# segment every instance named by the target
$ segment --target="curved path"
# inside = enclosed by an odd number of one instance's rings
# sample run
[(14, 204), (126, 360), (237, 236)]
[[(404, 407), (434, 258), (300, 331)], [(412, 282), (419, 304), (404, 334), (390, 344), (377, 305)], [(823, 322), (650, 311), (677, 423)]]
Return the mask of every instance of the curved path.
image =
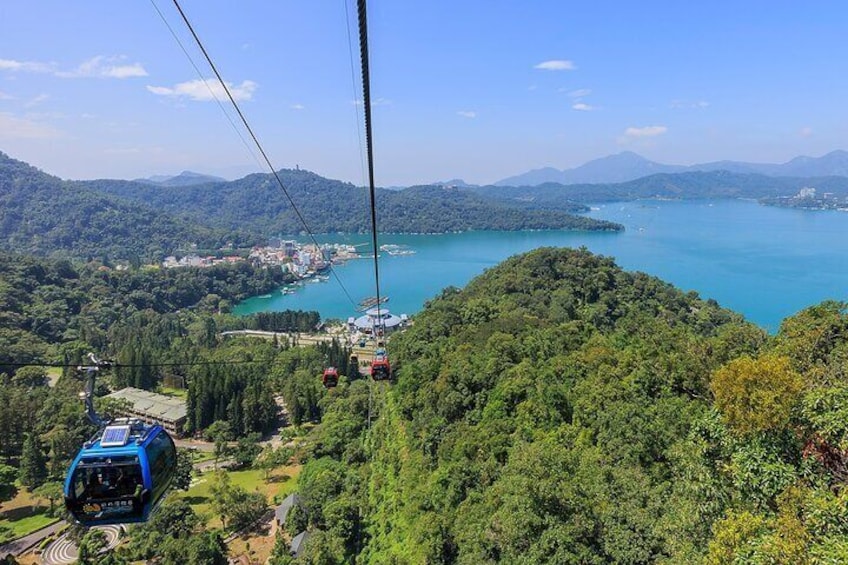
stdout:
[(10, 555), (16, 557), (21, 555), (39, 543), (45, 538), (54, 534), (66, 526), (66, 524), (63, 520), (59, 520), (54, 523), (28, 535), (9, 542), (0, 546), (0, 560)]
[[(65, 565), (75, 563), (78, 557), (78, 549), (76, 545), (67, 538), (67, 535), (63, 535), (47, 547), (42, 555), (41, 561), (45, 565)], [(107, 544), (103, 552), (110, 550), (117, 546), (121, 538), (122, 526), (103, 526), (95, 528), (105, 532)]]

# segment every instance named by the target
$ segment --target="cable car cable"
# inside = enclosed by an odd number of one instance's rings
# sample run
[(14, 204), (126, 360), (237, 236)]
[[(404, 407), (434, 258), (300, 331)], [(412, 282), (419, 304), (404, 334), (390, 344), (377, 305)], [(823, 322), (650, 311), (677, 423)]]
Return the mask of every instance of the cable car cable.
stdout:
[(375, 198), (374, 166), (371, 109), (370, 84), (370, 75), (368, 45), (366, 5), (365, 0), (358, 0), (358, 13), (360, 38), (360, 51), (365, 127), (365, 132), (369, 188), (372, 243), (374, 254), (374, 272), (376, 297), (377, 319), (381, 322), (380, 307), (381, 302), (378, 251), (377, 224)]
[[(253, 360), (211, 361), (173, 362), (158, 362), (143, 364), (126, 364), (114, 362), (109, 362), (108, 366), (111, 368), (130, 368), (153, 367), (181, 367), (200, 366), (233, 365), (259, 363), (273, 363), (274, 359), (257, 359)], [(80, 367), (78, 364), (60, 363), (22, 362), (8, 362), (0, 361), (0, 366), (15, 367), (15, 368), (28, 367), (55, 368), (67, 368), (76, 369)]]
[[(280, 188), (288, 200), (292, 208), (314, 245), (320, 250), (320, 246), (301, 212), (297, 207), (273, 165), (227, 85), (180, 5), (178, 0), (172, 0), (175, 6), (206, 60), (228, 97), (233, 107), (238, 115)], [(345, 295), (352, 305), (357, 305), (334, 268), (330, 265), (330, 270)]]
[(234, 121), (208, 82), (176, 33), (163, 14), (154, 0), (150, 0), (153, 7), (192, 66), (200, 79), (207, 88), (210, 94), (217, 104), (249, 153), (261, 170), (263, 164), (256, 155), (250, 145), (244, 137)]
[(344, 6), (348, 47), (351, 84), (354, 104), (353, 103), (354, 121), (356, 127), (357, 141), (360, 157), (359, 161), (360, 169), (360, 174), (364, 187), (365, 183), (365, 158), (363, 150), (362, 136), (357, 107), (357, 94), (353, 48), (353, 42), (351, 32), (351, 26), (348, 7), (348, 0), (342, 0)]

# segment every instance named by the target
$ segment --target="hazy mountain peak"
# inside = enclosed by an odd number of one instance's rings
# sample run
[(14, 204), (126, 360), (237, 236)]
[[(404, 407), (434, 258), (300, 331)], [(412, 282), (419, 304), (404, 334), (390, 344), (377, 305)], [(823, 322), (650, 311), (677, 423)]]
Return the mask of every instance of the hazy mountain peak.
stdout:
[(225, 182), (224, 178), (185, 170), (177, 175), (155, 175), (141, 179), (134, 179), (138, 182), (157, 184), (157, 185), (174, 187), (177, 186), (190, 186), (198, 184), (202, 184), (216, 182)]
[(669, 173), (684, 170), (682, 166), (665, 165), (651, 161), (632, 151), (623, 151), (619, 153), (591, 160), (576, 168), (561, 170), (549, 167), (535, 170), (499, 181), (495, 185), (506, 186), (532, 186), (549, 182), (568, 184), (623, 182), (658, 173)]
[(632, 151), (625, 151), (589, 161), (582, 165), (572, 169), (560, 170), (550, 167), (532, 170), (525, 173), (504, 179), (494, 184), (500, 186), (537, 186), (545, 183), (572, 184), (583, 184), (626, 182), (658, 173), (671, 173), (687, 171), (728, 171), (738, 173), (755, 173), (770, 176), (814, 177), (833, 176), (848, 176), (848, 150), (834, 150), (820, 157), (798, 156), (782, 164), (744, 162), (727, 160), (684, 166), (663, 164), (651, 161)]

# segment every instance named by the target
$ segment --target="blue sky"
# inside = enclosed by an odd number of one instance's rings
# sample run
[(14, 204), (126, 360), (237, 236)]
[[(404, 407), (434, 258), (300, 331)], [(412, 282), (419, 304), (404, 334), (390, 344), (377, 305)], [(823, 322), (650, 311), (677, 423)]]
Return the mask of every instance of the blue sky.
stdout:
[[(848, 3), (834, 1), (654, 2), (534, 0), (442, 1), (371, 0), (369, 8), (377, 184), (405, 185), (458, 178), (482, 184), (546, 165), (562, 169), (627, 149), (664, 163), (685, 164), (727, 159), (780, 163), (800, 154), (815, 156), (848, 147), (848, 59), (845, 55)], [(4, 0), (0, 5), (0, 150), (64, 178), (130, 178), (192, 170), (234, 178), (260, 168), (149, 1)], [(358, 78), (354, 88), (344, 0), (258, 1), (183, 0), (182, 4), (226, 80), (233, 85), (245, 113), (277, 168), (300, 166), (325, 176), (363, 184)], [(213, 77), (169, 0), (155, 0), (206, 79)], [(351, 30), (357, 62), (356, 30)]]

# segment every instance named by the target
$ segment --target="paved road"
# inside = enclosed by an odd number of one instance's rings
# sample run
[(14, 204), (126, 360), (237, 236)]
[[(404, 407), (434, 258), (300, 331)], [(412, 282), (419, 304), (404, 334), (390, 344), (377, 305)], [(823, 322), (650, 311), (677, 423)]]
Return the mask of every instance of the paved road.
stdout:
[[(65, 565), (75, 563), (78, 557), (78, 549), (76, 545), (67, 538), (67, 535), (63, 535), (47, 547), (42, 556), (41, 560), (44, 565)], [(104, 553), (116, 547), (121, 540), (122, 526), (104, 526), (95, 528), (104, 531), (106, 535), (107, 546), (100, 553)]]
[(8, 555), (18, 556), (39, 543), (45, 538), (57, 532), (67, 525), (64, 521), (60, 520), (55, 523), (48, 526), (21, 538), (0, 546), (0, 560)]

